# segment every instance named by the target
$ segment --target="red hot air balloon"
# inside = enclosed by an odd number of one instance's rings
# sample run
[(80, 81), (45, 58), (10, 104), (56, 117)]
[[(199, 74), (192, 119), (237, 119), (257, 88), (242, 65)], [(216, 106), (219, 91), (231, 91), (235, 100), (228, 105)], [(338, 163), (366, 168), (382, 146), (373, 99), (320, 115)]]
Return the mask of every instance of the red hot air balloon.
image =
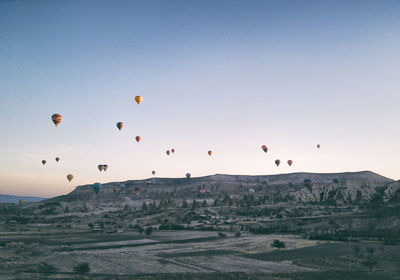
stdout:
[(173, 147), (171, 150), (172, 153), (175, 153), (175, 149)]
[(136, 136), (135, 139), (137, 142), (138, 144), (141, 140), (141, 137), (140, 136)]
[(262, 145), (262, 147), (261, 147), (264, 152), (267, 153), (268, 149), (266, 145)]

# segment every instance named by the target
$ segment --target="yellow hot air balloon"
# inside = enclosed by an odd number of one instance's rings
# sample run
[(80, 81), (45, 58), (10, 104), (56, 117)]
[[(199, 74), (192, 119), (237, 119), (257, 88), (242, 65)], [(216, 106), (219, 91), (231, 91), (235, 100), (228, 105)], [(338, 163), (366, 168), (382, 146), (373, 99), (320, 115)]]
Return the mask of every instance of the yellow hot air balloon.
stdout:
[(69, 174), (68, 173), (67, 178), (69, 182), (73, 180), (72, 179), (75, 177), (71, 174)]
[(143, 101), (143, 97), (141, 96), (137, 96), (136, 95), (135, 100), (137, 103), (138, 104), (139, 104)]
[(57, 127), (60, 122), (62, 121), (63, 117), (59, 114), (53, 114), (52, 116), (52, 120), (56, 127)]

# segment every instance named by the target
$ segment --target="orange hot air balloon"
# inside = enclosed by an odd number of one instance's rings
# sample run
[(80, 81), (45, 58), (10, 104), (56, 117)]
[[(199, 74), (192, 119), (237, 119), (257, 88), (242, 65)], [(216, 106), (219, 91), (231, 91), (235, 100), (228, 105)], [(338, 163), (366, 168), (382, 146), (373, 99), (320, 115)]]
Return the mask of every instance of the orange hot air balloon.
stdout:
[(208, 155), (211, 156), (213, 152), (210, 150), (209, 152), (208, 150)]
[(138, 144), (141, 140), (141, 137), (140, 136), (136, 136), (135, 139), (137, 142)]
[(118, 122), (116, 125), (119, 130), (121, 130), (123, 128), (124, 124), (122, 122)]
[(321, 146), (319, 145), (321, 144), (317, 144), (317, 147), (319, 150)]
[(45, 165), (47, 161), (46, 160), (42, 160), (42, 164)]
[(262, 147), (261, 147), (264, 152), (267, 153), (268, 149), (266, 145), (262, 145)]
[(137, 187), (136, 188), (135, 186), (134, 191), (137, 197), (138, 195), (139, 197), (140, 192), (141, 194), (141, 189)]
[(58, 157), (55, 158), (56, 162), (59, 162), (60, 158)]
[(108, 168), (108, 165), (103, 165), (103, 169), (105, 172)]
[(287, 163), (290, 167), (292, 166), (293, 162), (293, 160), (288, 160)]
[(170, 151), (168, 150), (167, 149), (166, 153), (169, 157), (170, 154)]
[(143, 101), (143, 97), (141, 96), (136, 96), (135, 99), (136, 103), (139, 104)]
[(279, 166), (281, 162), (278, 158), (276, 161), (275, 159), (275, 163), (278, 167)]
[(68, 174), (67, 177), (67, 178), (69, 182), (75, 177), (71, 174)]
[(175, 153), (175, 149), (173, 147), (171, 150), (172, 153)]
[(60, 122), (62, 121), (63, 117), (59, 114), (53, 114), (51, 118), (52, 118), (52, 120), (56, 127), (57, 127)]

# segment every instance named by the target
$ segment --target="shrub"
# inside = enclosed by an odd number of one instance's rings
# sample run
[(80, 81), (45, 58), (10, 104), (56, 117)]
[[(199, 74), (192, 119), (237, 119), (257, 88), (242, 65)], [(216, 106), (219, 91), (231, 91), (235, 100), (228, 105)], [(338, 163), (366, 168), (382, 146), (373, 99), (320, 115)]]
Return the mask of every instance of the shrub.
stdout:
[(147, 227), (145, 230), (145, 234), (147, 235), (151, 235), (151, 234), (153, 230), (153, 228), (151, 227)]
[(79, 264), (74, 267), (74, 272), (75, 272), (79, 274), (88, 274), (90, 272), (90, 268), (89, 263), (85, 262)]
[(226, 237), (226, 233), (222, 232), (218, 232), (218, 236), (221, 237)]

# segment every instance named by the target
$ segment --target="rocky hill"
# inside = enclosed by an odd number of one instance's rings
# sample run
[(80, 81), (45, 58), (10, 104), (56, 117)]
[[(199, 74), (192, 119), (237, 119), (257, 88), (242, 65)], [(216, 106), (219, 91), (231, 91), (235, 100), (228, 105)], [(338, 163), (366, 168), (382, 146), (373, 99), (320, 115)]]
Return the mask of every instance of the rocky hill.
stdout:
[(300, 203), (313, 203), (334, 201), (345, 204), (361, 200), (371, 200), (378, 194), (383, 195), (385, 200), (390, 201), (398, 197), (400, 189), (400, 183), (369, 171), (360, 172), (332, 173), (297, 173), (273, 175), (250, 176), (244, 175), (229, 175), (219, 174), (203, 177), (187, 178), (151, 178), (144, 180), (133, 180), (122, 182), (114, 182), (103, 184), (101, 191), (96, 195), (91, 185), (79, 186), (69, 194), (45, 200), (44, 203), (59, 202), (74, 202), (95, 201), (103, 203), (109, 203), (128, 200), (132, 201), (139, 200), (158, 200), (172, 196), (175, 200), (190, 199), (214, 199), (224, 194), (234, 197), (249, 194), (266, 197), (270, 200), (277, 201), (285, 201), (289, 200)]

